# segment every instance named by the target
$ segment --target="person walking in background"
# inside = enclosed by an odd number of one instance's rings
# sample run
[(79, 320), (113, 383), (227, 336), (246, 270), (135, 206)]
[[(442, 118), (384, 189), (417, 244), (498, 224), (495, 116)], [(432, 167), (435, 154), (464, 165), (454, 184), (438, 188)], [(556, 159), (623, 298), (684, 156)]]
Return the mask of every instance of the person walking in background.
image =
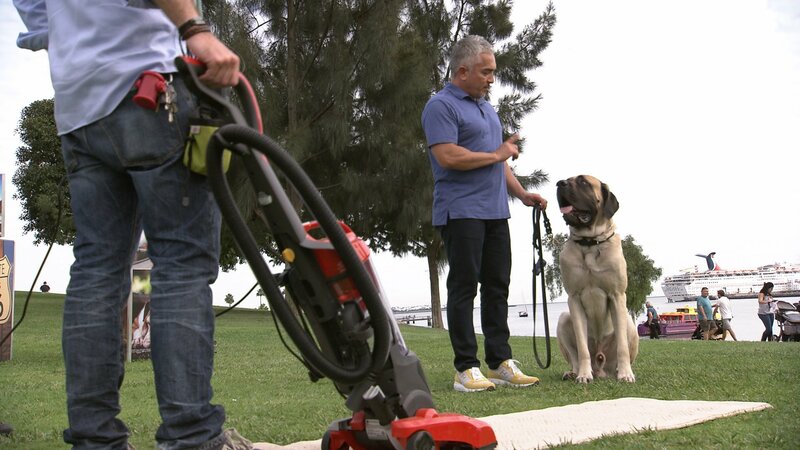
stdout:
[[(447, 315), (449, 334), (454, 354), (455, 377), (454, 389), (461, 392), (493, 390), (496, 384), (527, 386), (538, 384), (538, 378), (524, 374), (513, 359), (509, 343), (508, 300), (511, 265), (508, 198), (509, 194), (528, 206), (538, 205), (544, 210), (548, 202), (538, 194), (527, 192), (516, 178), (506, 160), (519, 157), (516, 134), (503, 141), (502, 128), (497, 113), (485, 97), (495, 79), (496, 62), (491, 44), (481, 37), (472, 35), (455, 42), (450, 57), (451, 81), (427, 103), (422, 114), (422, 123), (426, 136), (434, 181), (433, 224), (441, 233), (450, 267), (447, 283)], [(480, 306), (488, 379), (482, 374), (477, 356), (477, 342), (473, 325), (473, 308), (479, 282), (481, 286)]]
[(717, 328), (713, 318), (713, 309), (709, 297), (709, 291), (707, 287), (703, 287), (701, 290), (701, 295), (696, 298), (698, 317), (700, 321), (700, 324), (703, 340), (709, 340), (712, 333)]
[[(64, 441), (78, 449), (127, 449), (129, 432), (120, 418), (119, 389), (124, 375), (121, 312), (131, 288), (131, 265), (142, 230), (147, 235), (152, 262), (152, 363), (161, 423), (154, 436), (159, 448), (245, 449), (253, 447), (235, 431), (221, 429), (226, 417), (222, 406), (211, 404), (214, 348), (214, 317), (210, 285), (218, 277), (221, 217), (205, 177), (191, 174), (182, 161), (183, 143), (189, 133), (189, 117), (197, 102), (176, 71), (174, 59), (183, 53), (181, 41), (208, 69), (199, 79), (211, 87), (233, 86), (238, 82), (239, 58), (214, 36), (209, 26), (199, 16), (193, 0), (151, 1), (13, 0), (28, 31), (20, 34), (17, 45), (30, 50), (47, 49), (55, 98), (55, 119), (68, 178), (75, 229), (74, 260), (64, 302), (62, 342), (66, 376), (68, 428), (63, 433)], [(156, 112), (141, 108), (132, 100), (135, 82), (145, 70), (164, 74), (169, 93)]]
[(659, 339), (660, 333), (660, 323), (658, 314), (656, 310), (652, 305), (650, 301), (646, 301), (647, 320), (647, 324), (649, 328), (649, 335), (650, 339)]
[(726, 340), (729, 332), (734, 341), (738, 341), (735, 334), (731, 327), (732, 313), (731, 303), (724, 290), (718, 290), (717, 293), (718, 299), (713, 305), (714, 309), (720, 313), (722, 324), (723, 333), (722, 340)]
[(761, 341), (773, 341), (773, 326), (775, 318), (774, 309), (774, 301), (771, 293), (773, 289), (774, 285), (772, 282), (765, 282), (758, 294), (758, 316), (764, 325), (765, 329), (761, 337)]

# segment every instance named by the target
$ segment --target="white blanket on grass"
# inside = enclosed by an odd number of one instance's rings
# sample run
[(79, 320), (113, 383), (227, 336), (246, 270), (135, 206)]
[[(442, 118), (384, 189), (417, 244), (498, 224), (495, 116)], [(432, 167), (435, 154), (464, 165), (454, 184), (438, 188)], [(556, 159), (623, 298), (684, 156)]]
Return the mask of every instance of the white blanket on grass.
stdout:
[[(666, 430), (686, 427), (719, 418), (771, 408), (768, 403), (727, 401), (663, 400), (644, 398), (622, 398), (613, 400), (596, 401), (537, 410), (490, 416), (481, 419), (493, 428), (498, 442), (497, 449), (512, 449), (521, 450), (546, 448), (550, 446), (567, 443), (576, 444), (615, 434), (635, 433), (647, 430)], [(322, 443), (318, 440), (300, 442), (284, 446), (265, 443), (256, 443), (256, 449), (271, 450), (283, 449), (300, 450), (319, 450)]]

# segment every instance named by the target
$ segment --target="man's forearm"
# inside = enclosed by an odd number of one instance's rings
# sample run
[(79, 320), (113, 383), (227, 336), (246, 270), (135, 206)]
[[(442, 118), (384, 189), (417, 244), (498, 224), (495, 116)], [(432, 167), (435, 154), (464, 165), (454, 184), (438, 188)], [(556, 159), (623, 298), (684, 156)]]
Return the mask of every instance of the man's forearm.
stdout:
[(177, 27), (183, 24), (190, 19), (199, 16), (199, 14), (194, 0), (153, 0), (154, 2)]
[(507, 162), (504, 165), (504, 167), (508, 193), (516, 198), (521, 199), (525, 195), (526, 191), (514, 174)]
[(446, 144), (438, 144), (431, 147), (431, 151), (438, 164), (446, 169), (463, 171), (472, 170), (494, 164), (500, 161), (495, 152), (474, 152), (466, 148), (452, 143)]

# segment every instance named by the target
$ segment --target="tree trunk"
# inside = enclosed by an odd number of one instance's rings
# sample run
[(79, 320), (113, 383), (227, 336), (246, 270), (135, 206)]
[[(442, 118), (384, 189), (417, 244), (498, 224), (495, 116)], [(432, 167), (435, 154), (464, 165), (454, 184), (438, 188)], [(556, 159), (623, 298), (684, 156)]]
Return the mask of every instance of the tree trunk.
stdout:
[[(300, 96), (299, 89), (298, 69), (297, 67), (299, 55), (295, 21), (296, 14), (295, 0), (287, 0), (286, 37), (287, 48), (286, 63), (286, 74), (287, 78), (286, 82), (287, 92), (287, 136), (292, 136), (297, 132), (299, 125), (298, 105)], [(298, 214), (303, 206), (303, 199), (291, 183), (286, 185), (286, 193), (293, 207)], [(294, 149), (289, 148), (290, 151)]]
[(287, 0), (286, 36), (287, 42), (286, 68), (287, 82), (287, 103), (288, 125), (289, 135), (296, 130), (297, 124), (297, 106), (298, 98), (296, 58), (297, 54), (297, 40), (295, 34), (295, 9), (294, 0)]
[(432, 327), (442, 329), (443, 325), (441, 302), (440, 298), (438, 261), (441, 250), (441, 241), (438, 235), (434, 235), (433, 242), (428, 246), (427, 257), (431, 296), (431, 305)]

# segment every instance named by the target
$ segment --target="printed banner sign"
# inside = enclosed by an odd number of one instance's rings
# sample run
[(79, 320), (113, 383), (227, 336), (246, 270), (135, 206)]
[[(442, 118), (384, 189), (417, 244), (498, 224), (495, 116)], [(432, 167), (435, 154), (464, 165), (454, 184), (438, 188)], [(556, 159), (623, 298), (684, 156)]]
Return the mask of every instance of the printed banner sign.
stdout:
[[(4, 340), (11, 331), (13, 326), (14, 290), (14, 241), (6, 240), (0, 240), (0, 282), (0, 341)], [(10, 360), (12, 355), (12, 346), (13, 336), (4, 341), (0, 349), (0, 361)]]
[(127, 352), (127, 361), (150, 358), (150, 296), (151, 291), (150, 274), (152, 263), (147, 254), (147, 245), (145, 241), (139, 248), (133, 261), (131, 292), (127, 306), (123, 310), (123, 338)]

